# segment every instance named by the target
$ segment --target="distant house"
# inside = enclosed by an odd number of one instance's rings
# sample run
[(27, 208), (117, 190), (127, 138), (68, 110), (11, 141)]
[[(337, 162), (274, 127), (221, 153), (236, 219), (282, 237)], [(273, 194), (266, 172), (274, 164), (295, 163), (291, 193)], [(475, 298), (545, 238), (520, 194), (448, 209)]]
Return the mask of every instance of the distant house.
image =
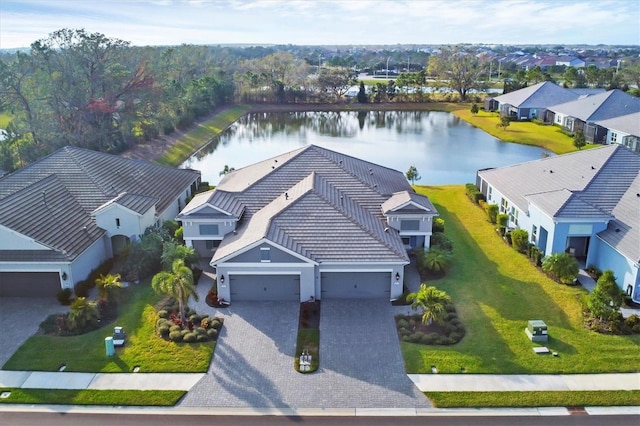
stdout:
[(144, 161), (127, 159), (117, 156), (74, 147), (64, 147), (41, 159), (0, 179), (0, 296), (21, 297), (39, 297), (54, 296), (62, 288), (73, 288), (75, 283), (86, 278), (90, 272), (144, 232), (146, 228), (175, 217), (194, 191), (200, 179), (200, 172), (171, 168)]
[(617, 143), (625, 146), (635, 152), (640, 152), (640, 112), (634, 113), (608, 119), (596, 121), (595, 124), (607, 129), (606, 144), (610, 144)]
[(565, 252), (572, 254), (584, 265), (594, 265), (602, 270), (609, 269), (613, 270), (620, 287), (636, 301), (640, 301), (640, 155), (618, 144), (607, 146), (500, 168), (478, 171), (476, 183), (489, 203), (498, 204), (501, 212), (509, 215), (509, 227), (528, 230), (530, 242), (547, 254)]
[(577, 68), (581, 68), (585, 67), (585, 61), (577, 57), (571, 56), (560, 56), (556, 58), (555, 65), (558, 66), (564, 66)]
[(314, 145), (304, 147), (229, 173), (214, 190), (196, 195), (177, 217), (183, 224), (185, 242), (207, 258), (216, 270), (219, 296), (229, 301), (248, 300), (303, 300), (328, 298), (375, 298), (393, 300), (402, 295), (404, 268), (409, 262), (407, 249), (429, 247), (433, 219), (438, 213), (427, 197), (415, 194), (403, 173)]
[(518, 120), (525, 120), (537, 118), (544, 119), (547, 108), (554, 105), (579, 99), (581, 95), (571, 90), (563, 88), (551, 82), (546, 81), (518, 90), (492, 98), (485, 103), (485, 109), (492, 111), (499, 111), (501, 115), (511, 117)]
[(601, 121), (640, 112), (640, 98), (632, 96), (618, 89), (614, 89), (606, 92), (564, 103), (553, 105), (549, 107), (548, 119), (564, 128), (570, 132), (583, 132), (587, 141), (595, 143), (605, 143), (608, 129), (596, 123)]

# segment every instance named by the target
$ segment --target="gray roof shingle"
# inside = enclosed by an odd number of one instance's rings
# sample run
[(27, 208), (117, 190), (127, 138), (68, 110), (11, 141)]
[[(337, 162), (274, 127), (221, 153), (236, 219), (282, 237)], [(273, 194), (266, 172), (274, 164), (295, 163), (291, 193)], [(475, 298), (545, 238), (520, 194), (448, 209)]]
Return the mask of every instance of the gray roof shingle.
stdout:
[(502, 104), (508, 104), (520, 108), (547, 108), (554, 105), (575, 100), (579, 98), (580, 94), (561, 87), (551, 82), (543, 82), (493, 98)]
[(549, 108), (554, 112), (577, 118), (585, 122), (592, 122), (614, 118), (640, 112), (640, 98), (632, 96), (618, 89), (614, 89), (609, 91), (573, 101), (555, 105)]
[(612, 131), (616, 132), (621, 132), (638, 137), (640, 137), (640, 112), (636, 112), (634, 113), (602, 120), (596, 120), (595, 123)]
[(64, 254), (71, 261), (103, 235), (104, 231), (97, 227), (91, 216), (93, 211), (109, 202), (116, 202), (139, 213), (147, 210), (155, 203), (157, 212), (161, 213), (191, 184), (198, 180), (200, 175), (198, 171), (171, 168), (140, 160), (135, 160), (75, 147), (64, 147), (41, 159), (0, 179), (0, 224), (17, 231), (52, 249)]

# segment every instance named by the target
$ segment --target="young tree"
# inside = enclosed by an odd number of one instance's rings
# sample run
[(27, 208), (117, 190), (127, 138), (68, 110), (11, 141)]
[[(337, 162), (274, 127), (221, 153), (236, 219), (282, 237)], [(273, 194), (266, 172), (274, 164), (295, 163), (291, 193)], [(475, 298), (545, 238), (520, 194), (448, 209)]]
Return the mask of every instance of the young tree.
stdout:
[(223, 176), (235, 170), (235, 168), (229, 166), (225, 164), (225, 165), (222, 171), (219, 172), (219, 176)]
[(470, 111), (474, 116), (478, 114), (479, 110), (479, 109), (476, 103), (473, 103), (471, 107)]
[(500, 119), (500, 123), (497, 124), (497, 127), (501, 127), (504, 131), (510, 125), (510, 121), (509, 117), (505, 116), (501, 116)]
[(586, 140), (583, 132), (581, 131), (577, 131), (574, 137), (573, 144), (579, 151), (580, 149), (586, 145)]
[(422, 312), (422, 322), (425, 324), (429, 324), (433, 321), (443, 324), (443, 317), (446, 312), (446, 305), (451, 302), (451, 298), (444, 291), (438, 290), (436, 287), (430, 286), (429, 287), (423, 282), (417, 292), (409, 293), (406, 298), (407, 301), (412, 302), (411, 307), (414, 310), (420, 309)]
[(474, 53), (459, 46), (451, 48), (447, 47), (443, 47), (440, 53), (436, 54), (430, 56), (427, 69), (430, 74), (437, 77), (442, 84), (458, 92), (462, 101), (466, 100), (467, 93), (472, 89), (479, 86), (479, 77), (484, 70), (480, 65)]
[(414, 165), (410, 166), (406, 174), (406, 176), (407, 180), (411, 181), (412, 185), (414, 185), (416, 180), (420, 180), (421, 178), (417, 169)]
[(119, 288), (123, 287), (120, 274), (109, 274), (105, 276), (101, 275), (96, 281), (96, 284), (98, 288), (100, 298), (107, 300), (109, 299), (109, 295), (113, 289)]
[(359, 91), (357, 97), (359, 103), (367, 103), (368, 101), (368, 97), (367, 97), (365, 85), (363, 81), (360, 82)]
[(199, 258), (195, 250), (191, 247), (171, 241), (167, 241), (163, 243), (163, 250), (161, 258), (163, 269), (167, 271), (171, 271), (173, 263), (180, 258), (187, 267), (191, 268), (198, 262)]
[(602, 321), (614, 319), (618, 312), (623, 300), (622, 292), (617, 284), (612, 270), (605, 270), (598, 280), (595, 288), (590, 294), (587, 301), (587, 306), (591, 313)]
[(431, 247), (427, 252), (425, 252), (421, 260), (421, 267), (435, 273), (445, 272), (448, 269), (450, 260), (449, 255), (446, 251), (439, 249), (435, 247)]
[(162, 293), (173, 297), (177, 300), (179, 305), (180, 317), (183, 323), (186, 322), (185, 307), (187, 305), (189, 297), (192, 295), (197, 302), (198, 296), (194, 284), (192, 271), (184, 265), (184, 262), (181, 258), (173, 262), (172, 271), (162, 271), (154, 276), (151, 284), (153, 289), (158, 293)]

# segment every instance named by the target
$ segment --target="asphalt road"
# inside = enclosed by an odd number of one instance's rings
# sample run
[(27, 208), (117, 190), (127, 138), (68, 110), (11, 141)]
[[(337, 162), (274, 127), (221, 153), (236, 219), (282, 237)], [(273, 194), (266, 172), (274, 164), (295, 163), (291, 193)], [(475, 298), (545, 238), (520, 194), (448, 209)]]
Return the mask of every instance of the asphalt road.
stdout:
[(565, 416), (496, 416), (487, 415), (459, 416), (454, 415), (410, 417), (325, 416), (321, 417), (279, 416), (221, 416), (180, 414), (175, 419), (173, 415), (161, 414), (124, 414), (108, 413), (7, 412), (0, 412), (0, 424), (10, 426), (32, 426), (36, 425), (59, 426), (106, 426), (115, 425), (119, 426), (183, 424), (187, 425), (256, 426), (283, 425), (357, 425), (378, 426), (431, 425), (454, 426), (462, 425), (485, 426), (515, 425), (522, 426), (572, 425), (581, 426), (599, 425), (615, 426), (640, 425), (640, 416), (622, 415), (605, 415), (591, 416), (584, 413)]

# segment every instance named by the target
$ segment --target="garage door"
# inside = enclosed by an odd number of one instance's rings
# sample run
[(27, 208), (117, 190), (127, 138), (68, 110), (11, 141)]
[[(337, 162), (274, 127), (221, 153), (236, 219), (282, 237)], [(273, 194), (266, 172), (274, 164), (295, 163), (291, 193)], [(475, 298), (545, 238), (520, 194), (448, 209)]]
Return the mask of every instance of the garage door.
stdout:
[(327, 272), (321, 274), (322, 298), (340, 298), (344, 299), (363, 298), (371, 298), (390, 299), (391, 272)]
[(61, 288), (59, 275), (58, 272), (0, 272), (0, 297), (55, 297), (57, 293)]
[(230, 281), (231, 301), (276, 301), (280, 300), (295, 301), (300, 301), (300, 275), (240, 275), (230, 274)]

